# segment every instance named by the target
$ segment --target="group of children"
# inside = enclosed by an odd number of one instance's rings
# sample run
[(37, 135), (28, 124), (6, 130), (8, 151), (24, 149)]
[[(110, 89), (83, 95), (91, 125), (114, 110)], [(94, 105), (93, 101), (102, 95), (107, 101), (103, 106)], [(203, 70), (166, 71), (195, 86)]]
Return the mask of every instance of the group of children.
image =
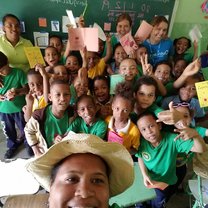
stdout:
[[(118, 142), (125, 146), (134, 159), (138, 161), (146, 186), (155, 187), (157, 198), (149, 203), (151, 207), (162, 207), (176, 190), (177, 181), (182, 180), (184, 175), (177, 174), (176, 168), (180, 174), (180, 167), (186, 165), (186, 159), (181, 162), (177, 158), (181, 152), (187, 159), (189, 152), (202, 152), (206, 150), (202, 137), (208, 136), (208, 129), (196, 126), (195, 118), (206, 116), (204, 109), (200, 108), (196, 93), (195, 83), (203, 80), (203, 76), (199, 73), (200, 69), (200, 63), (196, 56), (197, 44), (194, 43), (195, 53), (192, 57), (187, 51), (190, 46), (190, 40), (185, 37), (178, 38), (173, 42), (167, 37), (168, 21), (162, 16), (155, 16), (152, 23), (153, 29), (149, 38), (142, 43), (137, 37), (138, 49), (128, 56), (118, 40), (131, 31), (132, 23), (130, 16), (125, 13), (118, 17), (116, 27), (116, 35), (107, 38), (106, 43), (99, 39), (99, 52), (92, 52), (85, 49), (79, 51), (70, 51), (69, 41), (64, 52), (61, 38), (57, 36), (50, 36), (49, 45), (45, 50), (44, 57), (47, 67), (38, 64), (26, 74), (21, 69), (11, 68), (6, 56), (0, 51), (0, 74), (3, 86), (0, 90), (0, 117), (4, 132), (7, 138), (7, 145), (8, 149), (5, 155), (5, 159), (12, 158), (23, 140), (30, 155), (40, 156), (50, 147), (64, 138), (68, 132), (94, 134), (109, 142)], [(110, 94), (110, 77), (114, 74), (120, 74), (124, 76), (125, 81), (117, 84), (114, 95)], [(156, 185), (157, 181), (166, 183), (167, 187), (163, 191)], [(20, 136), (17, 137), (16, 128), (20, 130)], [(172, 131), (177, 128), (178, 136)], [(144, 207), (144, 204), (138, 204), (137, 207)], [(175, 167), (180, 162), (179, 168)]]

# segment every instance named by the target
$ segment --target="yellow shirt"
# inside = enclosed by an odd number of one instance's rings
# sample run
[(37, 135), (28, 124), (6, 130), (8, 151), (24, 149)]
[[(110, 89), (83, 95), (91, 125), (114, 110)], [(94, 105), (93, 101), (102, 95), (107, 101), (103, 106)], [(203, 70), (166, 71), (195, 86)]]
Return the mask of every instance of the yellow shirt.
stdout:
[[(108, 116), (105, 121), (108, 125), (108, 132), (107, 139), (108, 141), (116, 139), (116, 137), (117, 137), (119, 141), (118, 143), (120, 143), (124, 145), (128, 151), (130, 151), (132, 147), (133, 148), (137, 150), (140, 144), (140, 133), (136, 125), (129, 119), (127, 125), (122, 129), (121, 129), (117, 132), (115, 132), (115, 130), (113, 128), (114, 119), (113, 116)], [(109, 138), (114, 134), (115, 136), (115, 138)], [(120, 139), (118, 138), (119, 136), (120, 138)], [(112, 134), (110, 133), (114, 133)]]
[(92, 68), (91, 67), (88, 71), (88, 78), (94, 79), (96, 76), (101, 75), (102, 75), (105, 69), (106, 65), (105, 60), (104, 62), (104, 58), (101, 58), (99, 62)]
[(39, 109), (40, 109), (44, 108), (47, 104), (45, 100), (43, 95), (38, 98), (35, 98), (34, 101), (32, 111)]
[(25, 72), (27, 72), (29, 69), (30, 68), (28, 60), (24, 51), (24, 47), (31, 47), (33, 46), (31, 42), (28, 40), (21, 37), (20, 38), (18, 43), (14, 46), (8, 41), (5, 35), (4, 35), (0, 37), (0, 51), (2, 51), (7, 57), (8, 58), (10, 67), (15, 68), (21, 69)]

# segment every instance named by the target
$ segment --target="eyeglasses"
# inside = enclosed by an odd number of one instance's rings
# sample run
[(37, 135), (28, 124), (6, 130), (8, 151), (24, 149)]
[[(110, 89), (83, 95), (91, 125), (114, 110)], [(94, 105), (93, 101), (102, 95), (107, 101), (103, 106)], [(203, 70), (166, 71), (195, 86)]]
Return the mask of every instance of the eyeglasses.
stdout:
[(175, 108), (180, 107), (190, 107), (190, 104), (186, 102), (181, 102), (177, 103), (173, 103), (173, 107)]

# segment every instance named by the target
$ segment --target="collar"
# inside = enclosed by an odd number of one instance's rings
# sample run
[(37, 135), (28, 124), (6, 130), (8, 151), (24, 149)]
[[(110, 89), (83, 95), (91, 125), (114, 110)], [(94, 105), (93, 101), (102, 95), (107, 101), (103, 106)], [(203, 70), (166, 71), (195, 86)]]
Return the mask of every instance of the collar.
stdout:
[[(117, 130), (117, 133), (122, 133), (127, 134), (131, 123), (131, 121), (129, 118), (127, 124), (124, 128)], [(108, 126), (109, 129), (114, 130), (113, 125), (114, 121), (114, 117), (112, 116), (110, 119)]]

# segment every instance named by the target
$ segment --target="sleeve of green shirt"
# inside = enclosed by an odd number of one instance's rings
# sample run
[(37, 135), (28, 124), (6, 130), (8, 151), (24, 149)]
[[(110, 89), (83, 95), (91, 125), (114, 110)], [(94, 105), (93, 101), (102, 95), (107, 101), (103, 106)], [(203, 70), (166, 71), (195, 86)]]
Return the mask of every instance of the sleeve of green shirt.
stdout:
[(204, 138), (206, 135), (207, 128), (202, 127), (198, 126), (195, 128), (195, 129), (202, 138)]
[(164, 109), (158, 106), (154, 103), (148, 108), (149, 113), (150, 112), (153, 112), (157, 117), (159, 113), (163, 111), (164, 111)]
[(67, 131), (67, 132), (72, 131), (76, 133), (79, 133), (79, 131), (81, 123), (80, 121), (81, 121), (79, 117), (77, 117), (70, 125)]
[(101, 120), (100, 119), (97, 125), (96, 132), (96, 134), (97, 136), (103, 139), (105, 138), (107, 130), (107, 123), (106, 125), (105, 121)]

